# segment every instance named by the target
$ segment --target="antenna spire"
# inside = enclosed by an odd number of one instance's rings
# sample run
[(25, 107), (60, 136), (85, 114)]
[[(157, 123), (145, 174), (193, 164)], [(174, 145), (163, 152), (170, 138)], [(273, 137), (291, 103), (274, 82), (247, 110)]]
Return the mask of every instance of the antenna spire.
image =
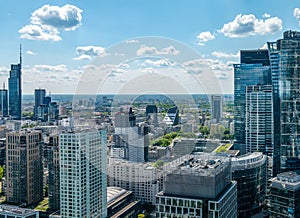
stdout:
[(20, 64), (22, 67), (22, 45), (20, 43)]
[(3, 90), (5, 90), (5, 82), (3, 82)]

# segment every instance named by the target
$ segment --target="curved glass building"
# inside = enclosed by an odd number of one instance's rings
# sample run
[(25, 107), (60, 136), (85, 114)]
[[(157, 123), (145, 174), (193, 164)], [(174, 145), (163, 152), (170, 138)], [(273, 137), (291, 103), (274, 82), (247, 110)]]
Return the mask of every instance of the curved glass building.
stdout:
[(267, 156), (262, 154), (261, 152), (256, 152), (252, 153), (249, 153), (245, 155), (237, 157), (232, 157), (232, 179), (237, 181), (238, 217), (248, 217), (261, 211), (264, 202), (266, 197), (267, 179)]

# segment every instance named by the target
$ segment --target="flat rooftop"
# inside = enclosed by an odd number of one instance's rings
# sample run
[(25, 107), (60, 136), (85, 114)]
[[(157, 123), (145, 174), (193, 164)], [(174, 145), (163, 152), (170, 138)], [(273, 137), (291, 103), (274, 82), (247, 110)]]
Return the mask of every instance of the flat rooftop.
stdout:
[(33, 214), (32, 215), (37, 213), (38, 212), (30, 209), (29, 209), (17, 207), (18, 206), (5, 205), (1, 204), (3, 205), (0, 205), (0, 214), (4, 214), (17, 216), (22, 215), (29, 215)]

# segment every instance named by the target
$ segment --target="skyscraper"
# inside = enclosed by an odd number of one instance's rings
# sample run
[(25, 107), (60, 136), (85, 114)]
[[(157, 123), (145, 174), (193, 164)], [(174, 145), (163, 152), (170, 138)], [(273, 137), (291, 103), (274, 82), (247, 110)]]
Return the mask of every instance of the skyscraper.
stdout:
[(60, 204), (61, 216), (65, 218), (80, 218), (84, 217), (89, 218), (105, 218), (107, 213), (106, 209), (107, 195), (106, 190), (107, 186), (106, 161), (106, 132), (97, 130), (88, 129), (84, 130), (76, 130), (60, 134), (59, 144), (60, 154)]
[(211, 118), (213, 122), (214, 120), (217, 124), (222, 118), (223, 106), (223, 96), (221, 95), (212, 95), (211, 98)]
[(8, 114), (8, 90), (4, 88), (6, 87), (3, 84), (3, 89), (0, 89), (0, 107), (1, 115), (3, 116), (7, 116)]
[(45, 99), (46, 91), (47, 90), (39, 88), (41, 89), (35, 89), (34, 96), (35, 94), (35, 98), (34, 113), (34, 117), (37, 119), (43, 117), (44, 114), (41, 114), (41, 110), (42, 106), (45, 106)]
[(246, 138), (245, 134), (246, 112), (246, 87), (252, 85), (271, 85), (271, 74), (269, 61), (268, 56), (268, 50), (241, 50), (241, 64), (234, 64), (234, 104), (235, 110), (234, 114), (235, 140), (235, 148), (241, 150), (241, 154), (246, 152)]
[(49, 198), (49, 210), (51, 211), (55, 211), (59, 210), (60, 206), (60, 171), (59, 150), (59, 135), (51, 135), (49, 138), (49, 162), (48, 166), (49, 174), (49, 182), (48, 186)]
[[(273, 109), (273, 94), (271, 85), (257, 85), (253, 86), (246, 86), (246, 126), (246, 151), (251, 153), (258, 151), (263, 153), (268, 156), (268, 174), (269, 178), (272, 178), (274, 173), (275, 174), (279, 171), (279, 166), (277, 165), (278, 161), (278, 156), (274, 155), (274, 138)], [(273, 159), (277, 158), (276, 160)]]
[(136, 116), (131, 107), (128, 113), (119, 113), (115, 115), (115, 133), (122, 136), (123, 139), (126, 140), (127, 147), (125, 151), (126, 157), (124, 157), (130, 161), (144, 163), (142, 162), (148, 161), (149, 138), (149, 128), (146, 124), (142, 124), (136, 125)]
[(13, 132), (7, 133), (6, 142), (6, 167), (7, 187), (7, 191), (6, 198), (7, 202), (18, 204), (29, 205), (39, 202), (43, 199), (43, 177), (42, 154), (42, 136), (41, 132), (37, 131), (22, 130), (18, 132)]
[(300, 32), (292, 31), (286, 31), (283, 35), (283, 39), (280, 39), (275, 42), (269, 42), (268, 45), (270, 55), (273, 87), (274, 91), (274, 138), (275, 136), (274, 144), (280, 146), (280, 165), (282, 171), (286, 171), (300, 169), (300, 119), (299, 115), (300, 105), (300, 70), (299, 66), (300, 44)]
[(10, 76), (8, 79), (9, 97), (9, 115), (14, 119), (20, 120), (21, 119), (22, 109), (21, 111), (22, 103), (22, 86), (21, 75), (22, 65), (21, 50), (21, 46), (20, 48), (20, 63), (18, 64), (13, 64), (11, 65)]

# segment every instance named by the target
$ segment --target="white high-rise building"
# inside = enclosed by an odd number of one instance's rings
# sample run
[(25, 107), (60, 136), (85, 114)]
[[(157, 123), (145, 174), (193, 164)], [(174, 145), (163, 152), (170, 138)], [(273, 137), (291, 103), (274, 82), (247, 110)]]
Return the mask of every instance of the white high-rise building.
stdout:
[(152, 163), (138, 163), (120, 159), (111, 158), (109, 159), (108, 170), (109, 186), (116, 186), (133, 192), (135, 199), (139, 200), (144, 203), (150, 202), (155, 205), (155, 197), (159, 190), (159, 186), (158, 179), (160, 175), (157, 169), (150, 164)]
[(103, 218), (107, 216), (106, 205), (107, 197), (106, 191), (107, 187), (106, 170), (106, 132), (102, 131), (89, 129), (69, 132), (60, 134), (60, 202), (61, 217), (66, 218)]

